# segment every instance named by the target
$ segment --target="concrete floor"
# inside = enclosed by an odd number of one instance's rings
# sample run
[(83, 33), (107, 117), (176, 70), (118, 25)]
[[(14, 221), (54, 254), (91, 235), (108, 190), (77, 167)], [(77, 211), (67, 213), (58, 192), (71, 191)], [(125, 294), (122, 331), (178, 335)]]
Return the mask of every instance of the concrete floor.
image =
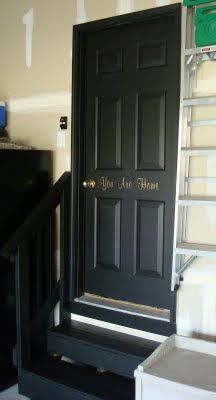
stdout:
[(0, 393), (0, 400), (30, 400), (26, 397), (22, 396), (18, 394), (18, 387), (19, 386), (15, 385), (4, 391)]

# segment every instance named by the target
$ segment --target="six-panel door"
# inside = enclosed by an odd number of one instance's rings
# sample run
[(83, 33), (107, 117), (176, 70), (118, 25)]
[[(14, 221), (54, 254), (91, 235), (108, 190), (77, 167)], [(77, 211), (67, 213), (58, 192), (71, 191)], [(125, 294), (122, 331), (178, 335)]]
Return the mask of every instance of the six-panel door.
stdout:
[(86, 112), (84, 116), (86, 120), (85, 129), (85, 178), (91, 178), (96, 182), (95, 188), (85, 188), (85, 239), (83, 245), (85, 257), (85, 268), (84, 291), (90, 293), (110, 298), (165, 308), (170, 308), (170, 281), (171, 273), (177, 146), (177, 132), (179, 93), (179, 71), (178, 67), (179, 47), (176, 22), (173, 16), (125, 27), (120, 27), (89, 34), (86, 45)]

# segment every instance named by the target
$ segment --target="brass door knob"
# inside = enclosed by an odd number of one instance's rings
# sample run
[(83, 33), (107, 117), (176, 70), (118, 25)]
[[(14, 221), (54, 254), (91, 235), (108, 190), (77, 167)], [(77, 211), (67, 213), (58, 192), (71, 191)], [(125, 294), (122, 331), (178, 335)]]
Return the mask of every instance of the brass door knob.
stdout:
[(89, 188), (93, 189), (94, 188), (96, 184), (94, 180), (92, 179), (88, 179), (84, 181), (83, 184), (84, 188)]

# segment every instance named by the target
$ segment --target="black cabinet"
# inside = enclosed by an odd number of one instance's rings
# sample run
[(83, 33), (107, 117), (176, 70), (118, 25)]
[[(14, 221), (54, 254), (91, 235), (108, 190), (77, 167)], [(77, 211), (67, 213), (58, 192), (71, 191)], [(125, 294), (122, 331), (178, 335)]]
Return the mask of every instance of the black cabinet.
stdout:
[[(52, 161), (51, 156), (51, 152), (47, 151), (33, 150), (0, 150), (0, 247), (10, 238), (13, 233), (25, 219), (31, 211), (38, 203), (50, 186)], [(6, 259), (0, 258), (0, 313), (1, 317), (0, 342), (0, 391), (15, 372), (12, 366), (12, 350), (16, 340), (15, 296), (14, 269), (14, 262), (10, 259)]]

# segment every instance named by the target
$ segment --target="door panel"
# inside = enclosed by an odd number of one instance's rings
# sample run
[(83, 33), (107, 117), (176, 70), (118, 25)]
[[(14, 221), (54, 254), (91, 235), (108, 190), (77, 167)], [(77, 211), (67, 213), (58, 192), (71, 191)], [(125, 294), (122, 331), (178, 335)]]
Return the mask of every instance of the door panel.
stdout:
[(95, 106), (96, 113), (95, 117), (96, 139), (96, 169), (117, 169), (121, 168), (121, 142), (122, 120), (122, 101), (121, 97), (114, 97), (112, 98), (96, 98), (96, 108)]
[(137, 94), (137, 104), (136, 115), (137, 127), (136, 156), (136, 169), (141, 170), (164, 170), (165, 154), (165, 130), (166, 108), (166, 97), (165, 93), (156, 94), (158, 93), (148, 96), (141, 94)]
[(120, 228), (121, 218), (120, 214), (121, 210), (121, 201), (117, 199), (99, 198), (95, 198), (95, 212), (96, 222), (95, 220), (96, 234), (95, 240), (96, 246), (95, 253), (96, 257), (95, 264), (95, 268), (111, 270), (118, 271), (120, 268)]
[(166, 56), (167, 50), (166, 41), (161, 41), (157, 40), (159, 41), (152, 41), (148, 42), (140, 43), (137, 44), (137, 68), (146, 68), (160, 66), (164, 66), (166, 63)]
[(85, 85), (86, 89), (85, 120), (85, 152), (84, 156), (85, 172), (84, 178), (92, 178), (96, 184), (94, 188), (83, 189), (84, 193), (84, 291), (105, 297), (163, 308), (171, 308), (171, 296), (170, 287), (172, 256), (177, 146), (179, 91), (179, 70), (175, 63), (179, 58), (178, 25), (174, 16), (166, 17), (123, 27), (119, 27), (88, 33), (86, 41), (86, 66)]
[(136, 208), (136, 227), (137, 227), (134, 245), (137, 251), (136, 256), (136, 275), (142, 275), (160, 277), (162, 278), (163, 274), (163, 248), (164, 226), (164, 203), (158, 202), (142, 201), (138, 201)]
[(123, 61), (123, 56), (122, 49), (120, 48), (110, 48), (108, 47), (103, 49), (102, 47), (96, 51), (96, 73), (99, 74), (104, 74), (113, 72), (122, 71)]

